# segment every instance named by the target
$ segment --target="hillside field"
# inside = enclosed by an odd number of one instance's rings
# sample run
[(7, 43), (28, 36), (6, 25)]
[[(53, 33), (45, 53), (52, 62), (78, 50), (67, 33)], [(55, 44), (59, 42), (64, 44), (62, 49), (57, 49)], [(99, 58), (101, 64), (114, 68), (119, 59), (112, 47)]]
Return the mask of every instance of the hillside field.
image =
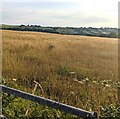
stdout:
[[(2, 54), (2, 69), (3, 81), (6, 85), (32, 93), (35, 85), (34, 81), (37, 81), (41, 86), (41, 88), (38, 87), (35, 94), (57, 101), (77, 107), (90, 111), (96, 111), (101, 115), (101, 109), (105, 108), (111, 104), (116, 105), (118, 96), (117, 93), (118, 71), (118, 38), (105, 38), (84, 36), (66, 35), (55, 34), (36, 32), (30, 32), (3, 30), (2, 33), (2, 44), (3, 42), (2, 49), (3, 47)], [(23, 103), (21, 107), (20, 106), (16, 107), (11, 105), (18, 105), (21, 99), (17, 98), (13, 98), (11, 103), (3, 108), (4, 115), (15, 116), (24, 115), (29, 107), (29, 111), (27, 116), (40, 116), (39, 113), (35, 112), (35, 108), (39, 108), (38, 106), (30, 109), (30, 102), (26, 101), (28, 103)], [(17, 111), (18, 107), (20, 109), (19, 114)], [(63, 115), (63, 113), (59, 112), (59, 115)], [(41, 107), (42, 111), (45, 109)], [(13, 108), (14, 114), (12, 111)], [(9, 110), (8, 112), (5, 110)], [(3, 104), (4, 107), (4, 101)], [(12, 109), (9, 108), (12, 107)]]

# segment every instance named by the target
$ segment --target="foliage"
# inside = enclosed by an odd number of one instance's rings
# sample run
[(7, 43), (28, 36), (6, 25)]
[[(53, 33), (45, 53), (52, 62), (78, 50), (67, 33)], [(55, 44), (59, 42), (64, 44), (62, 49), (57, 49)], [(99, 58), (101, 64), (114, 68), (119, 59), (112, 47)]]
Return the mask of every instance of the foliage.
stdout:
[(17, 26), (7, 25), (2, 24), (4, 25), (0, 26), (0, 29), (6, 30), (10, 30), (25, 31), (32, 31), (41, 32), (54, 33), (59, 34), (74, 35), (78, 35), (93, 36), (105, 37), (112, 38), (117, 38), (117, 34), (118, 30), (117, 28), (91, 28), (93, 27), (86, 28), (82, 27), (78, 28), (70, 27), (45, 27), (38, 25), (21, 25)]
[(114, 105), (112, 104), (106, 107), (101, 107), (100, 119), (105, 119), (103, 118), (108, 119), (113, 119), (111, 118), (119, 119), (120, 117), (120, 105)]
[(61, 76), (69, 76), (70, 74), (70, 69), (67, 67), (65, 66), (61, 67), (63, 66), (59, 66), (57, 70), (57, 74)]
[[(3, 93), (3, 102), (2, 100), (3, 106), (2, 104), (3, 108), (3, 115), (4, 115), (9, 118), (30, 118), (34, 119), (32, 118), (48, 119), (68, 119), (70, 118), (73, 119), (71, 118), (75, 119), (79, 119), (81, 118), (73, 115), (72, 115), (61, 112), (55, 109), (53, 109), (43, 106), (39, 105), (39, 104), (28, 101), (14, 96), (15, 95), (10, 95), (6, 93)], [(28, 112), (26, 115), (27, 110)]]

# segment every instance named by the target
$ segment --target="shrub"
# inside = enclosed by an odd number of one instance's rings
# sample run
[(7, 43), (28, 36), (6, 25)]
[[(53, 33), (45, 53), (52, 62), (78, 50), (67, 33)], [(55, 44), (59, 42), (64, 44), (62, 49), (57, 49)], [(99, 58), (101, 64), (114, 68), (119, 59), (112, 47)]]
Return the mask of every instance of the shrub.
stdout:
[(48, 46), (49, 50), (50, 50), (54, 48), (55, 48), (55, 46), (50, 44), (49, 43), (49, 48)]
[(57, 70), (57, 74), (61, 76), (69, 76), (70, 74), (70, 69), (68, 67), (64, 66), (59, 66)]

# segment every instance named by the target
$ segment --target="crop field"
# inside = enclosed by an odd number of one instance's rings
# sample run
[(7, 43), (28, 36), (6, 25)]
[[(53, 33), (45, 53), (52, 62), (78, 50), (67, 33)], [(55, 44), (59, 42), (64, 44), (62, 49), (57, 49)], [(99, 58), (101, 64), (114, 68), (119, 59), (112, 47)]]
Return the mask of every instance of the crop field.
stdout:
[[(2, 67), (3, 83), (8, 86), (32, 93), (35, 85), (35, 80), (41, 85), (35, 90), (34, 94), (38, 95), (57, 101), (90, 111), (97, 111), (101, 115), (105, 115), (101, 112), (111, 104), (115, 106), (118, 100), (117, 88), (118, 80), (118, 42), (117, 38), (110, 38), (90, 37), (86, 36), (64, 35), (55, 34), (36, 32), (26, 32), (3, 30), (2, 33), (2, 43), (3, 41), (2, 49)], [(32, 106), (29, 101), (22, 100), (18, 98), (10, 97), (11, 103), (6, 106), (4, 106), (8, 96), (4, 96), (6, 100), (3, 100), (3, 113), (8, 116), (13, 116), (19, 117), (20, 115), (24, 116), (36, 116), (36, 117), (44, 114), (44, 118), (48, 118), (45, 115), (54, 115), (53, 112), (56, 114), (56, 118), (67, 118), (71, 115), (62, 116), (66, 114), (58, 111), (47, 111), (51, 110), (46, 107)], [(36, 108), (43, 110), (40, 113)]]

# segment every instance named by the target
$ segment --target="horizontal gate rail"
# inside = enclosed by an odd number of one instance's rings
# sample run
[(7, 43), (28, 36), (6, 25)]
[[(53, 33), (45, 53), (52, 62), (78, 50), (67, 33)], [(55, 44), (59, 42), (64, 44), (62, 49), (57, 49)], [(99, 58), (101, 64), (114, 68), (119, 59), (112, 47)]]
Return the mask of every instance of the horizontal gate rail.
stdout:
[(97, 113), (95, 112), (91, 112), (78, 108), (71, 106), (61, 103), (48, 99), (47, 99), (43, 97), (38, 96), (25, 92), (18, 90), (2, 85), (0, 87), (2, 87), (2, 91), (9, 94), (12, 94), (19, 97), (35, 102), (36, 102), (42, 105), (57, 109), (64, 112), (69, 113), (74, 115), (79, 116), (86, 119), (97, 119)]

